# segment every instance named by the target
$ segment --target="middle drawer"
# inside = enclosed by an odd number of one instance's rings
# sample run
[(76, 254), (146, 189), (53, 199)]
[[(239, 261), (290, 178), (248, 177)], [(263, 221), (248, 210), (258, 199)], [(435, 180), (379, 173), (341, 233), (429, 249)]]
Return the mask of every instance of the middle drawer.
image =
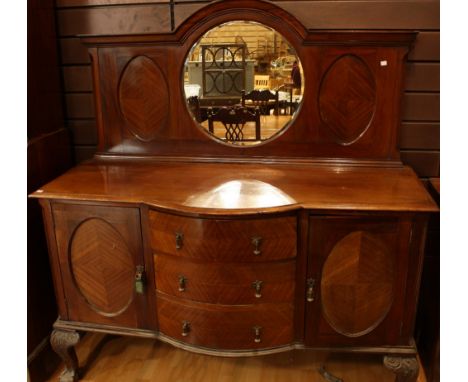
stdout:
[(261, 263), (207, 263), (188, 260), (173, 256), (154, 254), (156, 289), (167, 294), (201, 302), (221, 304), (248, 304), (274, 302), (293, 302), (295, 281), (295, 260)]

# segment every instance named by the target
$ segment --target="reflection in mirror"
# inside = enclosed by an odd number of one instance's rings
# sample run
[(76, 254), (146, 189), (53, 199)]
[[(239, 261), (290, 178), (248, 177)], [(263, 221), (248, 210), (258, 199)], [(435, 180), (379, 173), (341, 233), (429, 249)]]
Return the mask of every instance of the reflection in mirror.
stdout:
[(287, 126), (297, 113), (302, 99), (304, 82), (302, 67), (294, 49), (283, 36), (274, 30), (256, 22), (234, 21), (222, 24), (210, 30), (193, 46), (185, 62), (184, 75), (184, 90), (188, 108), (199, 125), (213, 137), (226, 143), (241, 146), (250, 146), (259, 144), (275, 136)]

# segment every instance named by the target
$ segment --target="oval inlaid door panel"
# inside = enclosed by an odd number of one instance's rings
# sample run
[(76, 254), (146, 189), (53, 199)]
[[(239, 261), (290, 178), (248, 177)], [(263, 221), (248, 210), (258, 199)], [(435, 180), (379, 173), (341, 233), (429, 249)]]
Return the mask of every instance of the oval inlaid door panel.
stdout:
[(322, 307), (326, 320), (338, 333), (351, 337), (361, 336), (373, 330), (385, 317), (390, 309), (393, 299), (393, 282), (394, 264), (393, 259), (386, 246), (383, 242), (368, 232), (357, 231), (347, 235), (334, 246), (323, 266), (321, 284), (321, 293)]
[(119, 99), (121, 112), (125, 118), (129, 123), (129, 130), (138, 139), (144, 141), (150, 141), (154, 139), (159, 129), (167, 123), (169, 112), (169, 95), (167, 83), (165, 78), (159, 67), (150, 59), (144, 56), (139, 56), (131, 60), (125, 69), (122, 75), (119, 87)]
[(70, 244), (70, 267), (76, 286), (93, 310), (105, 316), (114, 316), (123, 312), (132, 302), (133, 296), (134, 266), (131, 253), (119, 232), (112, 225), (101, 219), (93, 218), (85, 221), (77, 227)]
[(336, 143), (347, 145), (354, 143), (365, 134), (373, 118), (376, 101), (376, 88), (373, 74), (364, 61), (357, 57), (352, 55), (345, 55), (336, 60), (327, 71), (323, 78), (320, 88), (318, 101), (319, 105), (320, 117), (323, 123), (329, 131), (335, 138)]

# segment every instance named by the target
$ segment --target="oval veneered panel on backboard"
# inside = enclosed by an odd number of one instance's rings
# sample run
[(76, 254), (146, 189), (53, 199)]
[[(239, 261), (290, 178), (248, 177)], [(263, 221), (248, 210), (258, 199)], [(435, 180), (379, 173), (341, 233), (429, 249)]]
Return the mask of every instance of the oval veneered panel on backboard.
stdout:
[(121, 112), (129, 124), (129, 130), (138, 139), (144, 141), (151, 141), (156, 137), (158, 130), (167, 123), (169, 112), (169, 95), (167, 83), (165, 78), (159, 67), (150, 58), (143, 56), (137, 56), (131, 60), (124, 70), (121, 79), (119, 86), (119, 99)]
[(356, 56), (352, 55), (344, 55), (339, 58), (329, 67), (322, 80), (318, 97), (320, 117), (324, 125), (339, 144), (346, 145), (352, 144), (365, 134), (373, 119), (376, 103), (376, 88), (374, 76), (365, 62)]
[(106, 221), (95, 217), (85, 221), (78, 226), (71, 240), (70, 247), (70, 268), (77, 288), (84, 297), (93, 310), (100, 314), (107, 316), (114, 316), (124, 312), (133, 299), (134, 266), (131, 254), (124, 240), (118, 231)]
[(393, 287), (394, 273), (394, 265), (393, 258), (387, 247), (380, 239), (365, 231), (356, 231), (342, 238), (333, 248), (323, 266), (321, 284), (321, 299), (324, 315), (330, 326), (339, 333), (351, 337), (358, 337), (370, 332), (381, 323), (389, 311), (394, 297)]

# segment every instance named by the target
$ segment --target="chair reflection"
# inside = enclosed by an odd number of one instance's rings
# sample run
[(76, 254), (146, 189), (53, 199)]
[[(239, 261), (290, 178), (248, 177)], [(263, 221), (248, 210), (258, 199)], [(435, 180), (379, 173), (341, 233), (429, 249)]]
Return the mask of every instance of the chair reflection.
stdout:
[(208, 128), (210, 133), (214, 134), (214, 122), (218, 121), (222, 123), (225, 129), (225, 140), (231, 142), (235, 142), (252, 141), (252, 139), (244, 138), (244, 127), (247, 122), (255, 122), (255, 141), (261, 141), (260, 112), (257, 107), (253, 112), (246, 108), (239, 106), (234, 106), (232, 107), (224, 107), (215, 112), (210, 109), (208, 112)]
[(273, 93), (269, 90), (253, 90), (249, 93), (245, 93), (245, 91), (242, 91), (241, 96), (242, 107), (248, 107), (259, 108), (262, 115), (270, 115), (270, 111), (273, 110), (274, 111), (274, 115), (278, 115), (279, 107), (278, 96), (277, 92)]
[(207, 118), (207, 114), (206, 109), (201, 107), (200, 104), (199, 97), (197, 96), (192, 96), (187, 98), (187, 102), (189, 109), (191, 112), (196, 121), (200, 123), (206, 120)]

